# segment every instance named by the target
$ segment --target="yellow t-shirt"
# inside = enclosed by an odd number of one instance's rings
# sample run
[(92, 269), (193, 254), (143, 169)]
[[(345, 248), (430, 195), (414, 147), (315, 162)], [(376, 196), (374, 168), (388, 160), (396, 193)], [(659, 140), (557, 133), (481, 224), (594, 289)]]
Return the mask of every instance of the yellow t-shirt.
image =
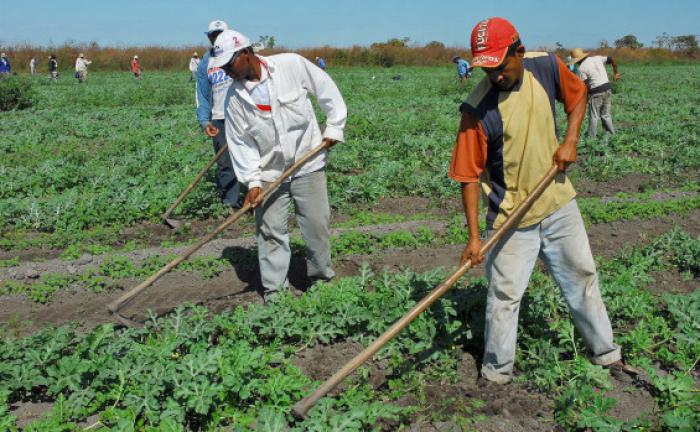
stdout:
[[(526, 198), (553, 163), (553, 156), (559, 145), (557, 138), (554, 109), (556, 99), (564, 103), (566, 111), (570, 112), (585, 94), (585, 86), (555, 55), (544, 53), (527, 53), (523, 59), (524, 71), (523, 79), (511, 90), (503, 91), (492, 85), (488, 78), (483, 79), (461, 107), (463, 115), (462, 123), (451, 161), (450, 176), (460, 182), (480, 182), (488, 204), (486, 221), (489, 228), (498, 228), (520, 203)], [(572, 184), (565, 174), (559, 174), (518, 223), (518, 228), (536, 224), (569, 202), (576, 194)]]

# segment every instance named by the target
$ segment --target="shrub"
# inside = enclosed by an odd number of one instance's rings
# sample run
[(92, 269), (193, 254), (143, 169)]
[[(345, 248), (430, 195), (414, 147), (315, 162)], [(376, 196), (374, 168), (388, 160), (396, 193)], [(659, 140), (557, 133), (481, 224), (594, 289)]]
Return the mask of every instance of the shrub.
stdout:
[(0, 80), (0, 111), (8, 111), (14, 109), (24, 109), (33, 106), (36, 99), (36, 93), (30, 81), (24, 78), (17, 76), (10, 76)]

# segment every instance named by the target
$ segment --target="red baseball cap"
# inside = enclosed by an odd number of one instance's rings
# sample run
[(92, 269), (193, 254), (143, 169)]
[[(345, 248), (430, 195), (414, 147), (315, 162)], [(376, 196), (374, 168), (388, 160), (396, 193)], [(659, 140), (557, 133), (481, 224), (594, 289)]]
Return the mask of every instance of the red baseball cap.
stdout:
[(480, 21), (471, 32), (472, 67), (497, 67), (502, 63), (510, 46), (519, 39), (519, 35), (516, 29), (508, 20), (498, 17), (492, 17)]

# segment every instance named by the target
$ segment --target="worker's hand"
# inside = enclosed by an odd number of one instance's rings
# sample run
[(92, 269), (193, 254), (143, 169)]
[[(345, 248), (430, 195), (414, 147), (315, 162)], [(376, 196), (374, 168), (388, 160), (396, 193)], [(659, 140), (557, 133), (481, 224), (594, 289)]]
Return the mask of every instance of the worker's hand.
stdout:
[(323, 141), (323, 143), (326, 149), (330, 149), (333, 146), (338, 143), (338, 141), (330, 138), (324, 138)]
[(204, 128), (204, 132), (210, 137), (214, 137), (218, 135), (219, 131), (219, 129), (215, 127), (212, 123), (208, 123)]
[(482, 262), (484, 258), (481, 254), (481, 240), (477, 237), (475, 238), (470, 238), (461, 256), (460, 265), (466, 264), (467, 260), (471, 260), (472, 266), (476, 266)]
[(576, 161), (577, 153), (576, 147), (575, 143), (565, 142), (558, 148), (553, 157), (554, 163), (557, 164), (558, 168), (560, 172), (564, 172), (568, 166), (572, 163)]
[(260, 187), (252, 187), (248, 192), (244, 201), (244, 205), (249, 204), (250, 204), (252, 208), (256, 208), (259, 204), (260, 199), (261, 189)]
[(619, 80), (619, 79), (621, 75), (620, 73), (615, 73), (613, 78), (615, 82), (616, 81)]

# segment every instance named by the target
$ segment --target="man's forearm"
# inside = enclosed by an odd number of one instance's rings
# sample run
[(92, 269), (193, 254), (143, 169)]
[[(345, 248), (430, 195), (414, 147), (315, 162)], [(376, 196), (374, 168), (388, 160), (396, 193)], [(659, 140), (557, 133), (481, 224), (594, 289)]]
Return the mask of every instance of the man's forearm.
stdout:
[(576, 146), (580, 136), (580, 130), (585, 116), (587, 100), (587, 91), (584, 94), (571, 112), (567, 114), (567, 128), (563, 143)]
[(479, 185), (476, 181), (471, 183), (462, 183), (462, 198), (463, 206), (467, 222), (469, 233), (469, 238), (478, 238), (479, 236), (478, 212), (479, 190)]

